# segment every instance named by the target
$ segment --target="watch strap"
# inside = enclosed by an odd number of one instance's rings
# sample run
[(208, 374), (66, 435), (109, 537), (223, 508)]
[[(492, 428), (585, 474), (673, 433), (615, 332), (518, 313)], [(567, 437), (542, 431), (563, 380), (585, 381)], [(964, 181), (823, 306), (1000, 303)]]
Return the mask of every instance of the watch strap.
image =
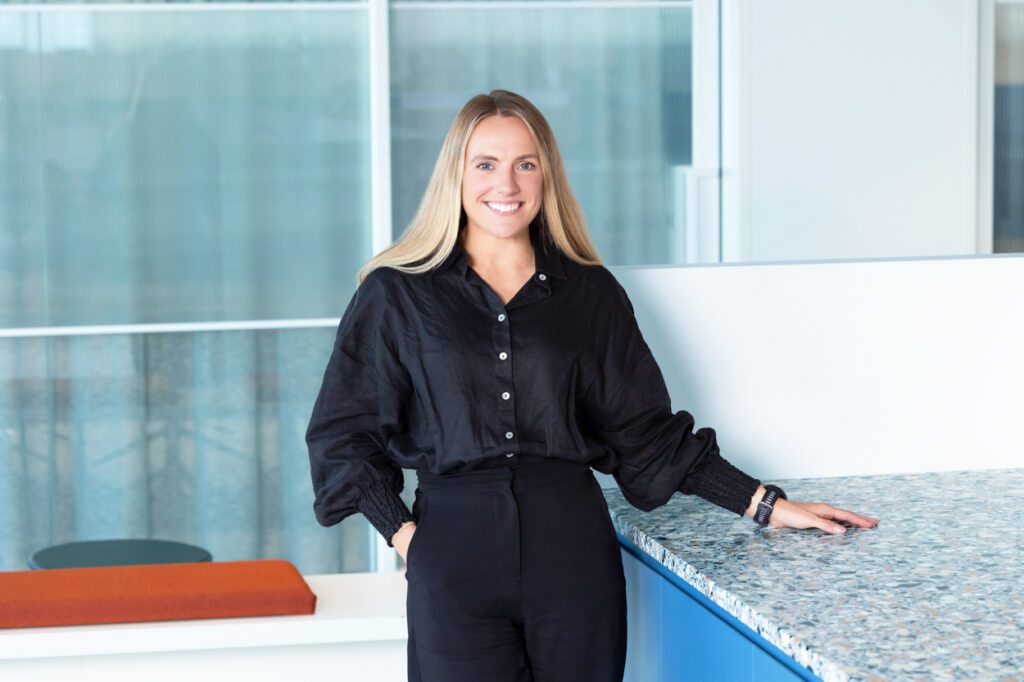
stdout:
[(769, 484), (764, 486), (766, 491), (762, 498), (759, 502), (754, 517), (754, 521), (761, 526), (767, 526), (771, 515), (773, 511), (775, 502), (780, 498), (787, 499), (785, 492), (779, 487), (774, 485)]

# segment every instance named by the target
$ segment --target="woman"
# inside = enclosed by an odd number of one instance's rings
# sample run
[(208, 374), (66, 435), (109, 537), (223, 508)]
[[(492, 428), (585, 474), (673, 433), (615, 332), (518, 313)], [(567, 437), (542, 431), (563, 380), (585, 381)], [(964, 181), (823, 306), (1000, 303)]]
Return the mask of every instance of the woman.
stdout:
[[(820, 503), (787, 502), (779, 489), (764, 486), (720, 457), (712, 429), (693, 430), (694, 420), (685, 410), (673, 414), (662, 374), (638, 328), (628, 296), (609, 271), (601, 265), (572, 192), (550, 126), (534, 105), (512, 92), (497, 90), (471, 98), (450, 127), (419, 210), (402, 238), (367, 263), (359, 275), (360, 285), (344, 314), (307, 433), (318, 521), (328, 526), (361, 511), (406, 561), (409, 679), (445, 682), (497, 680), (601, 681), (622, 679), (626, 648), (625, 593), (621, 556), (606, 504), (592, 469), (613, 475), (629, 502), (647, 512), (665, 503), (676, 491), (698, 495), (741, 516), (759, 515), (761, 524), (844, 533), (840, 520), (867, 529), (879, 521)], [(418, 481), (412, 512), (401, 500), (402, 468), (416, 469)]]

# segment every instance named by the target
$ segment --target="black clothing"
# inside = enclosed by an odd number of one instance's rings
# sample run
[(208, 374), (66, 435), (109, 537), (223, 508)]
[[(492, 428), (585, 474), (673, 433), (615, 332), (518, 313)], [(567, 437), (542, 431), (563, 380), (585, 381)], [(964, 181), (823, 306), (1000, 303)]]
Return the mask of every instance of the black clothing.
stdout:
[(417, 525), (407, 554), (408, 681), (416, 682), (622, 682), (627, 640), (625, 580), (620, 548), (601, 489), (588, 465), (557, 458), (534, 458), (524, 455), (509, 459), (511, 465), (438, 476), (420, 471), (413, 510)]
[(330, 525), (361, 511), (387, 540), (411, 514), (399, 495), (403, 485), (401, 467), (441, 474), (509, 464), (523, 454), (570, 460), (614, 476), (628, 502), (646, 512), (666, 503), (675, 491), (698, 495), (741, 516), (760, 483), (721, 458), (713, 429), (693, 430), (694, 418), (685, 411), (673, 412), (662, 373), (642, 336), (625, 290), (604, 266), (577, 264), (531, 230), (537, 271), (506, 305), (471, 267), (460, 244), (438, 269), (411, 275), (386, 266), (374, 270), (363, 280), (343, 315), (306, 436), (315, 493), (314, 509), (320, 524)]

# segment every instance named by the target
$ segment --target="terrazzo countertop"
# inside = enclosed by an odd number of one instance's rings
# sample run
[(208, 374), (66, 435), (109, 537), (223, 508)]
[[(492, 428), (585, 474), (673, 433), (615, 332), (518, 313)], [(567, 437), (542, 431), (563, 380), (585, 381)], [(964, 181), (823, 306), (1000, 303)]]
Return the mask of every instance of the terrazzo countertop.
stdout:
[(641, 549), (826, 682), (853, 680), (995, 680), (1001, 682), (1024, 681), (1024, 469), (765, 481), (782, 486), (790, 500), (819, 501), (881, 519), (876, 529), (849, 527), (844, 535), (832, 535), (816, 529), (766, 529), (701, 499), (677, 494), (663, 507), (647, 514), (629, 505), (617, 489), (604, 490), (618, 532)]

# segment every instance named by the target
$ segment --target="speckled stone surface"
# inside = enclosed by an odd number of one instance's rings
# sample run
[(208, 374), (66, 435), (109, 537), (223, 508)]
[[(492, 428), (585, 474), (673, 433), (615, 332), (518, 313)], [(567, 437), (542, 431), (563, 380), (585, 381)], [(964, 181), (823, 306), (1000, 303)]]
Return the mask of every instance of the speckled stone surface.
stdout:
[(1002, 470), (765, 481), (780, 485), (791, 500), (826, 503), (881, 519), (874, 529), (849, 528), (844, 535), (831, 535), (816, 529), (768, 529), (695, 497), (676, 494), (668, 504), (648, 514), (629, 505), (616, 488), (604, 490), (618, 532), (826, 682), (853, 680), (994, 680), (1005, 682), (1024, 680), (1024, 468)]

